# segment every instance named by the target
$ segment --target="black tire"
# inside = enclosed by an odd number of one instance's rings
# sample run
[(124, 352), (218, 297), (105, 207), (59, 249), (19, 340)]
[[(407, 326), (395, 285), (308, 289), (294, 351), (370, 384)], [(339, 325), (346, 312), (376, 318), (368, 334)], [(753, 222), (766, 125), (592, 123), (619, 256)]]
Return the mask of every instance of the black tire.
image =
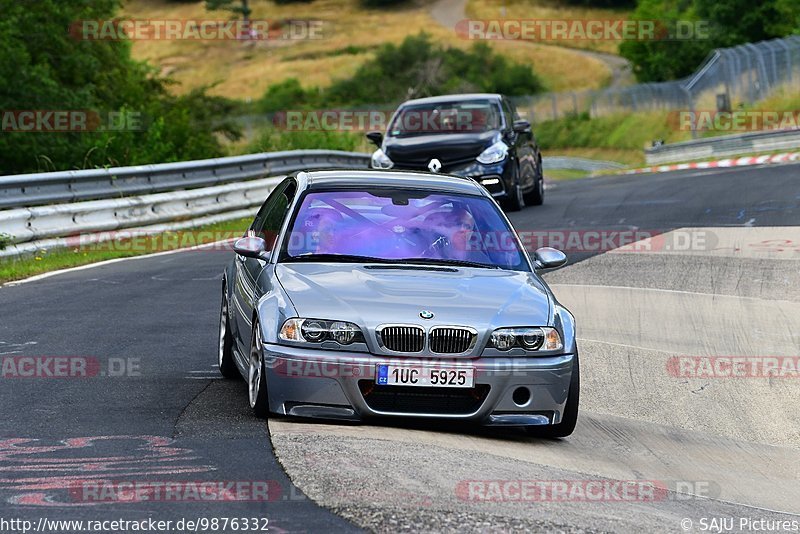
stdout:
[[(252, 328), (251, 345), (249, 361), (248, 384), (249, 402), (255, 416), (261, 419), (268, 419), (269, 415), (269, 407), (266, 376), (266, 370), (263, 359), (263, 347), (259, 330), (259, 323), (257, 319), (254, 319)], [(255, 377), (255, 369), (258, 368), (258, 375)]]
[(508, 212), (516, 212), (521, 210), (525, 205), (521, 188), (518, 177), (515, 180), (514, 184), (508, 194), (507, 198), (504, 199), (503, 204), (504, 210)]
[(574, 431), (577, 422), (579, 407), (580, 385), (580, 370), (578, 354), (576, 354), (574, 359), (569, 391), (564, 412), (560, 423), (548, 426), (537, 426), (525, 427), (528, 433), (537, 437), (550, 438), (562, 438), (571, 435)]
[(544, 200), (543, 174), (540, 161), (537, 170), (537, 175), (535, 181), (535, 185), (532, 191), (529, 192), (524, 195), (524, 200), (526, 205), (534, 206), (535, 205), (543, 205)]
[(223, 286), (222, 301), (220, 313), (220, 324), (218, 342), (218, 364), (220, 373), (227, 379), (237, 379), (241, 377), (234, 360), (233, 349), (233, 340), (230, 329), (229, 311), (225, 286)]

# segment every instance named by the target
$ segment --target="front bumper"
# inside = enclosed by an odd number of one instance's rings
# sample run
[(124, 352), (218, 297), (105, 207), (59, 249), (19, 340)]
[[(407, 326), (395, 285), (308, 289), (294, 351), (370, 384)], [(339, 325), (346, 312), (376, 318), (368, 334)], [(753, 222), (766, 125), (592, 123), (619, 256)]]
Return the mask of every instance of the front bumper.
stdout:
[[(568, 395), (574, 356), (570, 354), (535, 358), (481, 358), (472, 360), (439, 358), (388, 358), (364, 353), (312, 350), (265, 343), (264, 352), (270, 408), (272, 412), (285, 415), (359, 421), (373, 417), (404, 417), (464, 420), (483, 425), (500, 425), (521, 426), (554, 424), (560, 422)], [(376, 365), (388, 363), (416, 366), (467, 367), (475, 369), (475, 388), (443, 388), (388, 386), (374, 385)]]
[(509, 160), (507, 157), (504, 161), (493, 164), (483, 164), (474, 162), (464, 167), (452, 169), (447, 172), (459, 176), (471, 177), (486, 188), (493, 197), (498, 198), (504, 198), (508, 196), (508, 192), (511, 186), (511, 177), (510, 170), (513, 166), (509, 165)]
[[(512, 167), (509, 163), (509, 157), (504, 160), (493, 164), (483, 164), (473, 160), (466, 164), (446, 165), (442, 168), (441, 173), (472, 178), (485, 187), (493, 197), (500, 199), (506, 198), (511, 187), (513, 178)], [(402, 170), (428, 171), (427, 166), (423, 165), (415, 165), (402, 162), (395, 162), (393, 169)]]

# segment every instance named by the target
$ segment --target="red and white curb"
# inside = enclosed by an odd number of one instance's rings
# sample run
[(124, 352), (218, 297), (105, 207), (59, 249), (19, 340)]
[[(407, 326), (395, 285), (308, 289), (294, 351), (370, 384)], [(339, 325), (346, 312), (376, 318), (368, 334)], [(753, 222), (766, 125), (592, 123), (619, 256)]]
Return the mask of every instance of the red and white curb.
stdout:
[(772, 155), (755, 156), (730, 159), (725, 159), (713, 161), (684, 163), (665, 165), (628, 170), (625, 174), (649, 173), (667, 172), (681, 170), (720, 168), (781, 163), (791, 162), (800, 160), (800, 152), (794, 152), (792, 153), (784, 153)]

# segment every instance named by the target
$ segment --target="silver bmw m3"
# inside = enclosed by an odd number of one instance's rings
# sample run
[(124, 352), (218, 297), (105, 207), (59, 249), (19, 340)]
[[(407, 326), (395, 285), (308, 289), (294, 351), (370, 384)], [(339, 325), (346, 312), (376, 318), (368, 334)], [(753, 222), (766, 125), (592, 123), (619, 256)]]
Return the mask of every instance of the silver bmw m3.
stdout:
[(257, 416), (280, 415), (347, 420), (395, 417), (464, 420), (478, 425), (524, 426), (538, 435), (561, 437), (572, 433), (577, 419), (579, 395), (579, 366), (573, 315), (556, 300), (538, 272), (566, 264), (566, 255), (552, 248), (538, 249), (531, 259), (505, 216), (486, 189), (470, 178), (411, 172), (336, 170), (298, 173), (288, 177), (270, 193), (244, 237), (234, 242), (235, 257), (224, 271), (218, 354), (220, 372), (226, 377), (245, 377), (251, 406)]

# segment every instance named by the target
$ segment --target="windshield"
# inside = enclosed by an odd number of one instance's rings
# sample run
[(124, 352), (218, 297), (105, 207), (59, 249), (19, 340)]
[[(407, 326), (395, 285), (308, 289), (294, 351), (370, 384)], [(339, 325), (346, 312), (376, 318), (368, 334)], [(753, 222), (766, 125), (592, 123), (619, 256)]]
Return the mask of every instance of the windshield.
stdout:
[(496, 102), (489, 100), (470, 100), (464, 101), (448, 102), (405, 106), (398, 111), (389, 128), (388, 135), (398, 137), (427, 134), (456, 133), (474, 132), (479, 133), (500, 129), (501, 125), (500, 110)]
[(514, 233), (501, 216), (495, 204), (486, 197), (398, 189), (360, 190), (314, 192), (306, 194), (296, 214), (289, 237), (285, 242), (285, 258), (290, 261), (404, 262), (426, 264), (445, 264), (530, 271), (529, 265), (520, 250)]

